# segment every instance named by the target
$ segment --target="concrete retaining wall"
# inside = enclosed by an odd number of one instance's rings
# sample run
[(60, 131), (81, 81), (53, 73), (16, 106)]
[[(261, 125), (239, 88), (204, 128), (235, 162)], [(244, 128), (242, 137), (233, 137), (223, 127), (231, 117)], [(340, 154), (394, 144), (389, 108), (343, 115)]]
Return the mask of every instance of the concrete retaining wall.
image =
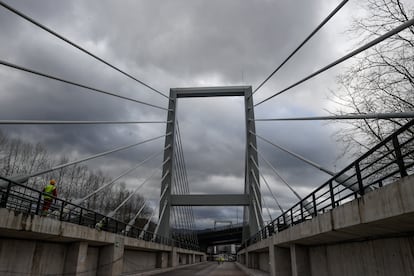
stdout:
[(33, 252), (31, 273), (32, 275), (51, 274), (63, 274), (65, 264), (67, 247), (65, 244), (60, 244), (45, 242), (35, 242), (35, 251)]
[(184, 254), (180, 253), (178, 253), (178, 261), (179, 265), (183, 265), (191, 263), (189, 261), (189, 255)]
[(0, 275), (80, 275), (84, 276), (95, 275), (120, 275), (136, 271), (145, 271), (205, 261), (206, 257), (204, 253), (159, 244), (131, 238), (86, 227), (59, 221), (51, 218), (20, 214), (3, 208), (0, 212)]
[(269, 254), (265, 252), (262, 252), (258, 254), (259, 262), (258, 269), (264, 271), (269, 272)]
[(125, 250), (124, 254), (123, 263), (123, 273), (128, 273), (148, 270), (158, 268), (156, 267), (157, 261), (157, 252), (147, 252), (132, 250)]
[(88, 248), (88, 254), (80, 257), (83, 265), (79, 267), (78, 271), (76, 270), (79, 256), (74, 250), (78, 250), (79, 243), (55, 243), (44, 241), (10, 239), (0, 238), (0, 275), (37, 275), (50, 274), (54, 275), (65, 274), (74, 274), (82, 272), (82, 275), (95, 275), (98, 264), (98, 260), (99, 248)]
[[(16, 272), (16, 274), (30, 274), (32, 269), (33, 259), (33, 255), (35, 251), (36, 243), (28, 241), (10, 240), (1, 238), (0, 241), (0, 274), (5, 275), (11, 275), (12, 272)], [(9, 262), (8, 259), (12, 259), (21, 260), (18, 262)]]
[(98, 266), (99, 251), (99, 247), (88, 246), (86, 259), (85, 260), (85, 264), (83, 268), (83, 273), (81, 273), (81, 275), (90, 276), (96, 275), (97, 270)]
[(366, 276), (387, 275), (414, 275), (414, 236), (401, 238), (388, 238), (384, 239), (360, 242), (354, 242), (343, 244), (318, 246), (309, 248), (310, 266), (311, 275), (362, 275)]
[(337, 276), (354, 275), (372, 276), (377, 275), (414, 275), (414, 176), (409, 176), (369, 193), (362, 197), (347, 203), (307, 221), (291, 227), (267, 239), (247, 247), (238, 253), (238, 261), (249, 268), (267, 271), (273, 276), (292, 276), (333, 275)]

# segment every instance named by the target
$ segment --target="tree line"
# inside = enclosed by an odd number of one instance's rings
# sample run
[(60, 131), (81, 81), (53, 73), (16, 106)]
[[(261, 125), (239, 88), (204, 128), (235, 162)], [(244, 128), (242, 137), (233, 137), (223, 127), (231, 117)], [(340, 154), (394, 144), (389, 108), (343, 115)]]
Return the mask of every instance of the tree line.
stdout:
[[(19, 138), (13, 138), (0, 131), (0, 176), (9, 177), (20, 175), (25, 175), (50, 168), (59, 164), (67, 163), (70, 160), (64, 156), (57, 159), (54, 159), (44, 144), (26, 142)], [(81, 164), (76, 164), (36, 177), (30, 178), (26, 185), (37, 190), (42, 190), (44, 186), (48, 183), (50, 179), (56, 179), (57, 185), (58, 197), (69, 201), (81, 198), (89, 194), (105, 184), (111, 181), (111, 177), (105, 174), (100, 170), (91, 170), (87, 165)], [(126, 187), (125, 182), (119, 182), (107, 188), (88, 199), (84, 205), (85, 207), (103, 214), (106, 214), (114, 209), (132, 193)], [(144, 202), (143, 196), (137, 193), (117, 212), (115, 219), (127, 222), (135, 215)], [(147, 206), (142, 213), (147, 216), (151, 211)], [(145, 221), (139, 219), (137, 227), (142, 227)]]

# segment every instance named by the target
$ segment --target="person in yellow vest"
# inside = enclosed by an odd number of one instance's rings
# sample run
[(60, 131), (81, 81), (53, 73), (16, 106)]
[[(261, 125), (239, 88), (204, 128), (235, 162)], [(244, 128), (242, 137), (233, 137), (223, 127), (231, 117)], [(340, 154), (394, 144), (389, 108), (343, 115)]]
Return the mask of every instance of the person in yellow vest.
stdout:
[(57, 197), (57, 192), (56, 185), (55, 187), (56, 182), (53, 178), (45, 188), (44, 186), (43, 193), (43, 203), (42, 214), (45, 215), (47, 214), (50, 207), (53, 201), (53, 197)]

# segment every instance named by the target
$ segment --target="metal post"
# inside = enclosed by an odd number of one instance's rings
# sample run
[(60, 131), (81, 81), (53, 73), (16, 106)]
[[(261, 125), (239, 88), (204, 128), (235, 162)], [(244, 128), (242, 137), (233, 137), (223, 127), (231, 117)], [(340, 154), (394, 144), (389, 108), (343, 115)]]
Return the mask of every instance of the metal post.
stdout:
[(312, 193), (312, 198), (313, 208), (313, 212), (314, 216), (317, 216), (317, 209), (316, 202), (315, 193)]
[(335, 202), (336, 204), (334, 194), (332, 181), (330, 179), (329, 184), (329, 189), (331, 201), (331, 204), (332, 208), (335, 208)]
[(359, 192), (361, 196), (364, 195), (365, 191), (363, 185), (360, 169), (359, 163), (355, 163), (355, 169), (358, 183), (359, 191)]
[(42, 194), (43, 193), (39, 192), (39, 195), (36, 208), (36, 215), (40, 214), (39, 213), (40, 206), (41, 202)]
[(1, 206), (2, 208), (6, 208), (7, 206), (8, 199), (10, 192), (12, 184), (11, 182), (7, 182), (9, 183), (7, 187), (6, 193), (4, 194), (3, 194), (1, 202)]
[(396, 162), (399, 168), (400, 173), (401, 177), (404, 177), (408, 175), (405, 167), (404, 162), (402, 155), (399, 141), (397, 136), (394, 136), (392, 140), (394, 149), (396, 156)]
[(304, 219), (303, 206), (303, 201), (300, 201), (300, 209), (301, 221), (305, 220)]
[(82, 223), (83, 208), (80, 208), (80, 210), (78, 224), (81, 225)]
[(59, 220), (62, 221), (63, 219), (63, 214), (64, 204), (65, 206), (64, 201), (61, 201), (61, 205), (60, 209)]

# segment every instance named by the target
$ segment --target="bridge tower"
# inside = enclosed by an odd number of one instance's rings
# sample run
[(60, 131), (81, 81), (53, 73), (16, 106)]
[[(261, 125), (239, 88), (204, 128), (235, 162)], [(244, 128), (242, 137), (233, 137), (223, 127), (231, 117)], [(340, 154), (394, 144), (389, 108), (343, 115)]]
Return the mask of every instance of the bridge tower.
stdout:
[[(174, 88), (170, 89), (170, 95), (168, 117), (167, 121), (164, 158), (163, 173), (163, 177), (161, 185), (161, 191), (158, 234), (167, 237), (171, 237), (170, 224), (170, 208), (173, 206), (244, 206), (244, 211), (243, 220), (244, 224), (243, 231), (243, 240), (247, 239), (262, 228), (263, 222), (261, 211), (261, 198), (259, 177), (259, 173), (257, 168), (258, 162), (257, 152), (253, 149), (257, 146), (256, 142), (255, 131), (254, 111), (253, 106), (252, 90), (251, 86), (233, 86), (229, 87), (180, 88)], [(173, 155), (175, 152), (174, 148), (177, 105), (177, 99), (182, 98), (213, 97), (233, 97), (236, 96), (244, 97), (245, 109), (246, 139), (245, 162), (245, 185), (243, 194), (231, 194), (219, 195), (215, 194), (201, 195), (183, 195), (171, 194), (173, 164), (174, 160)]]

